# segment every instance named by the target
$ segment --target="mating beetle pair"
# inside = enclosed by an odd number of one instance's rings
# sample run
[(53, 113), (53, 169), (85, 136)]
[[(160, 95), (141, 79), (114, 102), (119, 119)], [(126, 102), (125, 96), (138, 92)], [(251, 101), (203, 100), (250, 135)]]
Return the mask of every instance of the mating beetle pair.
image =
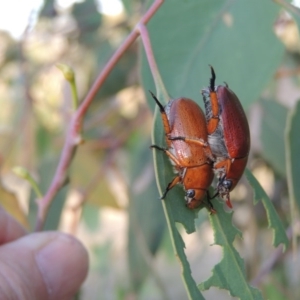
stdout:
[[(160, 110), (166, 137), (167, 149), (154, 145), (150, 146), (165, 152), (174, 166), (177, 174), (167, 187), (161, 199), (165, 198), (167, 192), (178, 183), (182, 184), (186, 192), (186, 206), (193, 209), (199, 206), (206, 194), (211, 212), (215, 212), (209, 200), (219, 195), (225, 200), (228, 206), (232, 208), (229, 194), (237, 184), (246, 166), (250, 147), (250, 134), (249, 127), (245, 113), (237, 96), (229, 89), (227, 85), (215, 87), (215, 72), (211, 66), (212, 76), (209, 87), (202, 90), (206, 113), (204, 114), (201, 109), (192, 99), (180, 98), (172, 100), (164, 107), (155, 96), (151, 93)], [(217, 192), (212, 198), (209, 197), (208, 189), (212, 182), (215, 173), (218, 177)]]

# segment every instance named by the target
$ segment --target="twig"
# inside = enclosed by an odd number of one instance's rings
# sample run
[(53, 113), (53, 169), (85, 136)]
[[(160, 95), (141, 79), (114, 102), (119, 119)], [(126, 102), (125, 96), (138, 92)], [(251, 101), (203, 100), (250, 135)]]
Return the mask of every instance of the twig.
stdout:
[[(38, 199), (37, 203), (38, 207), (37, 221), (36, 222), (35, 231), (39, 231), (43, 228), (49, 208), (55, 196), (67, 180), (67, 172), (75, 153), (77, 146), (82, 142), (81, 133), (83, 118), (92, 101), (100, 87), (102, 86), (107, 77), (121, 57), (137, 38), (140, 33), (137, 26), (129, 35), (107, 63), (88, 93), (86, 97), (72, 117), (66, 134), (66, 138), (58, 165), (52, 181), (48, 190), (42, 199)], [(139, 24), (146, 24), (153, 16), (158, 9), (163, 4), (164, 0), (156, 0), (142, 18)]]

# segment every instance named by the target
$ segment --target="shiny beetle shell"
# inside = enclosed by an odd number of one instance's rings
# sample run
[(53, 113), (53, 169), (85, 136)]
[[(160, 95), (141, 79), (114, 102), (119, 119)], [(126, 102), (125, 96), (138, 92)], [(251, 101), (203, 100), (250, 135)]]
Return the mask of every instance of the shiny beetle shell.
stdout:
[(208, 135), (208, 142), (215, 157), (214, 170), (219, 179), (217, 189), (221, 197), (224, 197), (229, 207), (232, 207), (229, 196), (229, 192), (233, 190), (243, 173), (247, 163), (250, 146), (250, 131), (246, 115), (238, 98), (233, 91), (230, 90), (227, 85), (215, 87), (215, 73), (211, 66), (212, 76), (209, 88), (202, 90), (202, 93), (205, 106)]
[[(178, 183), (182, 184), (186, 193), (185, 199), (187, 207), (193, 209), (198, 207), (207, 193), (207, 191), (212, 182), (214, 174), (212, 168), (212, 161), (213, 157), (209, 146), (207, 142), (208, 137), (207, 133), (205, 116), (201, 109), (193, 100), (186, 98), (180, 98), (172, 100), (164, 107), (155, 96), (151, 93), (153, 97), (160, 109), (162, 119), (166, 136), (167, 149), (154, 145), (152, 147), (165, 152), (174, 166), (176, 174), (174, 178), (168, 185), (161, 199), (166, 197), (167, 192), (171, 189)], [(215, 212), (210, 203), (209, 203), (211, 212)]]

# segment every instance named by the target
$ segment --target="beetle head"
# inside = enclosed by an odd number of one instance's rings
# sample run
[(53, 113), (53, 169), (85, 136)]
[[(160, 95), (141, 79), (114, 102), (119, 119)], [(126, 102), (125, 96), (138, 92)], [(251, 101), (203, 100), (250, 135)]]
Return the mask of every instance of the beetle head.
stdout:
[(191, 209), (195, 209), (196, 208), (200, 205), (203, 198), (206, 194), (206, 191), (201, 189), (187, 189), (185, 199), (187, 207)]
[(232, 180), (226, 179), (225, 178), (222, 182), (222, 184), (223, 188), (229, 191), (231, 190), (232, 184)]
[(217, 189), (220, 196), (224, 199), (226, 203), (229, 208), (232, 208), (232, 205), (230, 199), (230, 191), (233, 185), (233, 184), (232, 180), (228, 179), (224, 177), (222, 178), (220, 178), (219, 181)]

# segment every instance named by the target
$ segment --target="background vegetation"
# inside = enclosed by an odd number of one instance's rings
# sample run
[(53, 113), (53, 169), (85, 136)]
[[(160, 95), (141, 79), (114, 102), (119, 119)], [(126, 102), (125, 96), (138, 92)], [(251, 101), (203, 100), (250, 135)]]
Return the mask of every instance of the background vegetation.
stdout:
[[(95, 97), (84, 119), (83, 134), (84, 143), (78, 147), (69, 171), (68, 181), (55, 198), (47, 217), (45, 230), (58, 229), (74, 234), (83, 241), (90, 253), (91, 261), (90, 273), (81, 291), (80, 299), (187, 299), (202, 299), (197, 283), (205, 299), (288, 299), (299, 299), (300, 253), (297, 247), (299, 232), (300, 179), (298, 156), (300, 152), (299, 126), (300, 110), (298, 99), (300, 95), (299, 59), (300, 47), (297, 23), (298, 11), (287, 4), (256, 0), (246, 1), (173, 0), (165, 2), (150, 21), (148, 27), (154, 53), (163, 82), (171, 97), (185, 96), (193, 99), (203, 107), (200, 90), (209, 83), (209, 63), (215, 67), (218, 85), (225, 81), (238, 96), (247, 112), (250, 125), (252, 143), (247, 174), (232, 193), (234, 214), (225, 212), (222, 204), (216, 201), (217, 216), (210, 216), (205, 208), (195, 213), (184, 208), (182, 187), (176, 187), (162, 206), (155, 180), (152, 153), (149, 149), (154, 115), (154, 102), (144, 90), (156, 91), (142, 43), (136, 43), (124, 54)], [(72, 112), (71, 89), (56, 64), (63, 63), (72, 67), (75, 73), (79, 99), (85, 97), (98, 74), (124, 39), (131, 31), (152, 2), (146, 1), (123, 0), (123, 13), (112, 18), (99, 12), (96, 1), (90, 0), (75, 3), (66, 9), (60, 8), (54, 0), (45, 0), (36, 23), (30, 21), (21, 40), (15, 40), (7, 32), (1, 32), (0, 79), (0, 131), (1, 177), (0, 203), (23, 224), (30, 229), (34, 228), (37, 216), (36, 195), (28, 183), (14, 174), (11, 169), (16, 166), (26, 167), (37, 181), (42, 193), (46, 193), (57, 167)], [(164, 188), (172, 175), (169, 162), (159, 154), (154, 158), (160, 188)], [(163, 146), (162, 127), (158, 117), (153, 132), (153, 139)], [(174, 244), (181, 264), (174, 256)], [(286, 240), (294, 241), (294, 248)], [(181, 269), (186, 273), (181, 280)], [(253, 198), (261, 201), (254, 205)]]

